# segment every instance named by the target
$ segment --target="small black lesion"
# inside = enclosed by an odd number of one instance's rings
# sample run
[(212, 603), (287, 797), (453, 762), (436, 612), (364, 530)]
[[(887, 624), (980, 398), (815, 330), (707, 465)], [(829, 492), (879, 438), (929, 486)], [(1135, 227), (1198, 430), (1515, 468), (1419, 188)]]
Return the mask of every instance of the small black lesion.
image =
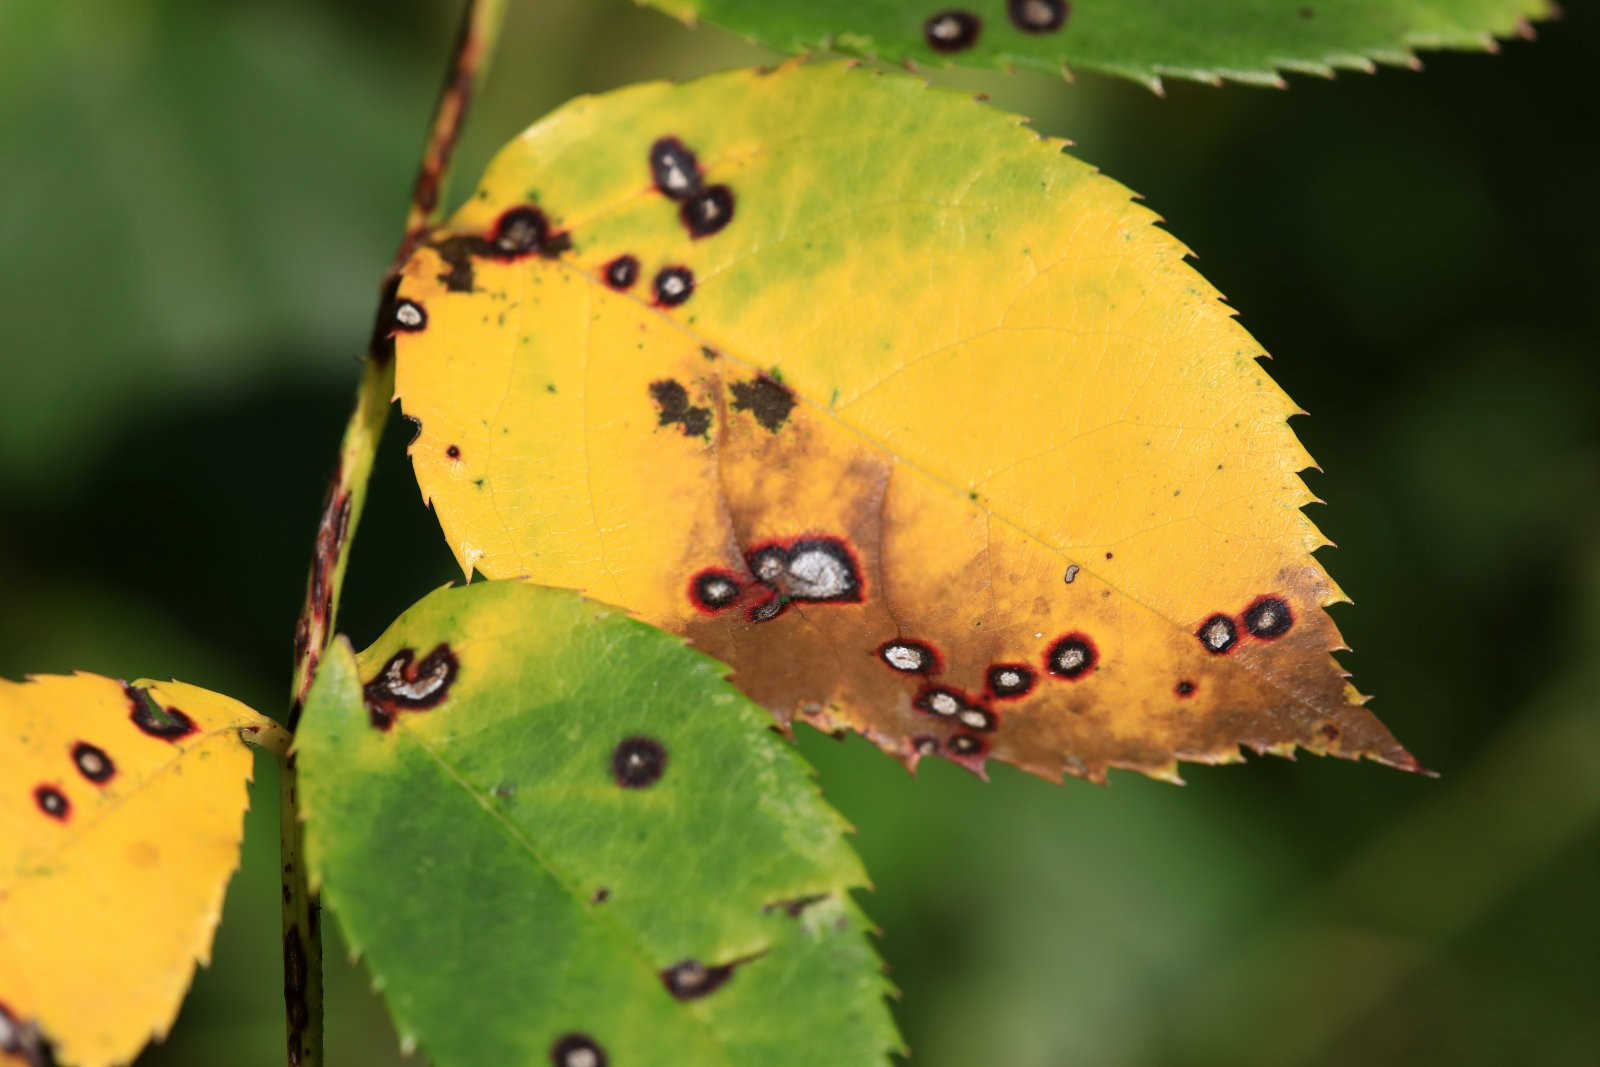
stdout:
[(693, 239), (712, 235), (722, 230), (733, 218), (735, 204), (733, 192), (726, 184), (716, 184), (697, 191), (683, 201), (680, 210), (680, 219)]
[(141, 731), (150, 736), (169, 741), (176, 741), (197, 731), (197, 726), (187, 714), (174, 707), (170, 708), (164, 707), (143, 687), (125, 684), (124, 693), (131, 705), (130, 719)]
[(796, 398), (790, 389), (770, 376), (762, 374), (747, 382), (734, 382), (730, 388), (733, 398), (733, 406), (736, 411), (749, 411), (767, 431), (778, 433), (796, 405)]
[(1197, 686), (1192, 680), (1185, 679), (1179, 681), (1176, 685), (1174, 691), (1177, 696), (1181, 698), (1186, 698), (1191, 696), (1196, 692)]
[(712, 413), (708, 407), (690, 404), (687, 391), (681, 383), (671, 378), (649, 384), (649, 392), (658, 409), (658, 425), (662, 427), (678, 425), (684, 436), (697, 437), (708, 435), (712, 422)]
[(951, 9), (939, 12), (925, 20), (923, 27), (925, 41), (932, 50), (943, 53), (952, 53), (966, 50), (975, 45), (981, 33), (982, 21), (978, 16), (968, 11)]
[(41, 784), (34, 789), (34, 796), (37, 807), (46, 815), (59, 821), (66, 821), (70, 815), (71, 805), (65, 794), (53, 785)]
[(1274, 596), (1262, 596), (1249, 605), (1242, 616), (1246, 630), (1254, 637), (1267, 640), (1275, 639), (1287, 633), (1293, 625), (1294, 618), (1289, 603), (1280, 597)]
[(664, 774), (668, 756), (666, 748), (656, 739), (640, 735), (633, 735), (623, 739), (614, 749), (610, 760), (612, 775), (618, 785), (629, 789), (645, 788), (659, 781)]
[(824, 892), (818, 892), (769, 902), (762, 907), (763, 914), (768, 914), (781, 909), (789, 918), (799, 918), (808, 907), (828, 899), (831, 894)]
[(575, 1032), (566, 1034), (556, 1040), (550, 1048), (550, 1061), (553, 1067), (608, 1067), (608, 1057), (603, 1048), (588, 1034)]
[(508, 261), (534, 254), (544, 258), (555, 258), (572, 248), (571, 235), (565, 231), (553, 231), (544, 213), (538, 208), (525, 205), (510, 209), (501, 216), (488, 237), (475, 234), (458, 234), (438, 239), (429, 243), (448, 268), (437, 277), (451, 292), (473, 292), (475, 283), (474, 257)]
[(693, 293), (695, 282), (693, 272), (688, 267), (680, 265), (671, 265), (660, 270), (655, 277), (652, 284), (655, 301), (659, 306), (668, 307), (678, 306), (689, 300)]
[(691, 196), (699, 190), (701, 181), (700, 169), (694, 153), (678, 138), (668, 136), (657, 139), (649, 149), (649, 163), (654, 183), (658, 190), (671, 199), (681, 201)]
[(35, 1020), (19, 1018), (5, 1003), (0, 1002), (0, 1053), (20, 1057), (27, 1067), (58, 1067), (53, 1045), (46, 1037)]
[(638, 277), (640, 269), (639, 259), (631, 254), (622, 254), (610, 260), (603, 269), (606, 284), (617, 291), (626, 290), (634, 284)]
[(1008, 14), (1014, 26), (1021, 32), (1033, 34), (1049, 33), (1060, 29), (1066, 21), (1070, 10), (1069, 0), (1008, 0)]
[(701, 998), (710, 994), (725, 985), (733, 975), (735, 968), (747, 960), (741, 959), (725, 964), (709, 966), (695, 959), (690, 958), (681, 961), (661, 971), (660, 976), (664, 986), (674, 998), (683, 1001)]
[(74, 764), (83, 777), (96, 784), (103, 784), (111, 779), (115, 773), (115, 764), (106, 752), (98, 746), (80, 740), (73, 747), (71, 755)]

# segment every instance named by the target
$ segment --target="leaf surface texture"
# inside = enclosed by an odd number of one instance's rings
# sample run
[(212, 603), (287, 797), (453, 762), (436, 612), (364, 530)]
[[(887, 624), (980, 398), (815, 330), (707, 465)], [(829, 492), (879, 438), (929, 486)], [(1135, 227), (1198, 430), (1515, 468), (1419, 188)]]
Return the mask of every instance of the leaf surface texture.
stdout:
[(734, 669), (734, 682), (783, 721), (859, 731), (909, 763), (934, 752), (978, 770), (995, 758), (1052, 778), (1122, 767), (1173, 777), (1177, 759), (1232, 761), (1242, 743), (1260, 751), (1310, 750), (1416, 766), (1362, 703), (1329, 653), (1343, 644), (1323, 606), (1342, 597), (1310, 552), (1326, 543), (1299, 508), (1313, 499), (1296, 473), (1312, 463), (1285, 422), (1297, 409), (1257, 364), (1263, 352), (1128, 191), (1002, 114), (915, 81), (829, 65), (721, 75), (678, 87), (656, 83), (570, 103), (505, 147), (466, 206), (406, 266), (396, 310), (397, 394), (420, 429), (410, 449), (417, 477), (464, 569), (581, 590), (682, 635)]
[(880, 1064), (899, 1043), (882, 998), (889, 989), (848, 890), (866, 885), (864, 872), (843, 840), (844, 823), (821, 799), (803, 760), (770, 732), (770, 719), (722, 679), (723, 668), (669, 635), (562, 591), (502, 581), (438, 591), (414, 606), (359, 658), (340, 640), (323, 660), (297, 738), (309, 859), (326, 901), (385, 993), (402, 1038), (442, 1067), (484, 1064)]
[(830, 45), (839, 51), (897, 61), (1029, 69), (1051, 73), (1078, 68), (1125, 76), (1158, 89), (1163, 77), (1280, 85), (1280, 70), (1329, 75), (1340, 69), (1370, 70), (1374, 63), (1416, 65), (1416, 49), (1495, 50), (1497, 37), (1531, 33), (1528, 20), (1554, 16), (1550, 0), (1105, 0), (769, 0), (641, 0), (689, 22), (702, 18), (783, 51), (806, 52)]
[(228, 880), (237, 865), (253, 757), (240, 736), (278, 731), (274, 724), (232, 699), (179, 682), (122, 682), (81, 672), (71, 676), (39, 676), (20, 683), (0, 679), (0, 843), (0, 1064), (43, 1063), (47, 1047), (59, 1063), (93, 1067), (130, 1062), (150, 1038), (164, 1036), (177, 1013), (197, 961), (206, 962)]

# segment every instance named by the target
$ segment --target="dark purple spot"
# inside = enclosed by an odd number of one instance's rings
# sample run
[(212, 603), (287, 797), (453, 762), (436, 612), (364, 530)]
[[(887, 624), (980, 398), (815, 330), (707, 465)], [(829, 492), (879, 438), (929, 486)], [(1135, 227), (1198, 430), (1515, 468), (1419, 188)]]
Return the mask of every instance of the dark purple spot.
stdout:
[(447, 457), (453, 460), (460, 458), (461, 453), (459, 447), (452, 443), (446, 450)]
[(630, 254), (624, 254), (609, 261), (604, 268), (604, 276), (607, 284), (616, 290), (624, 290), (632, 286), (638, 277), (640, 266), (638, 259)]
[(680, 209), (680, 218), (692, 237), (699, 238), (712, 235), (723, 229), (734, 216), (734, 197), (730, 188), (722, 183), (704, 188), (685, 199)]
[(947, 10), (934, 15), (925, 21), (923, 27), (925, 39), (929, 47), (937, 52), (948, 53), (966, 50), (977, 42), (982, 26), (981, 20), (974, 13), (958, 10)]
[(698, 572), (690, 582), (690, 598), (697, 608), (706, 613), (715, 614), (733, 605), (742, 593), (742, 583), (738, 576), (729, 571), (717, 567)]
[(1289, 604), (1281, 598), (1274, 596), (1264, 596), (1258, 598), (1247, 607), (1242, 617), (1247, 632), (1258, 638), (1270, 640), (1281, 636), (1288, 632), (1293, 623), (1293, 617)]
[(570, 1033), (558, 1039), (551, 1047), (550, 1058), (553, 1067), (607, 1067), (608, 1061), (605, 1051), (588, 1035), (580, 1033)]
[(658, 425), (664, 427), (674, 425), (679, 425), (684, 436), (695, 437), (707, 435), (712, 423), (712, 416), (709, 407), (690, 405), (687, 391), (681, 383), (670, 379), (650, 383), (649, 391), (658, 408)]
[(55, 787), (48, 785), (38, 785), (33, 792), (37, 804), (41, 811), (51, 817), (61, 821), (66, 821), (70, 812), (70, 804), (65, 794)]
[(196, 731), (197, 727), (187, 715), (177, 708), (164, 708), (142, 687), (126, 685), (124, 691), (132, 706), (131, 721), (143, 732), (150, 736), (169, 741), (176, 741)]
[(426, 312), (421, 305), (408, 299), (402, 299), (395, 304), (392, 316), (393, 325), (395, 330), (406, 332), (419, 332), (426, 328), (427, 322)]
[(1193, 681), (1187, 680), (1180, 680), (1175, 687), (1175, 693), (1178, 697), (1183, 698), (1191, 696), (1196, 690), (1196, 685)]
[(615, 747), (611, 759), (611, 768), (617, 784), (625, 788), (643, 788), (652, 785), (663, 776), (667, 760), (667, 751), (661, 743), (650, 737), (635, 735), (626, 738)]
[(700, 188), (700, 172), (695, 155), (679, 139), (672, 137), (663, 137), (653, 143), (649, 152), (649, 164), (656, 187), (665, 195), (674, 200), (684, 200)]
[(71, 753), (73, 761), (80, 773), (88, 780), (101, 785), (111, 779), (115, 773), (115, 767), (113, 762), (104, 750), (92, 744), (80, 741), (74, 745)]
[(693, 959), (686, 959), (660, 972), (662, 981), (669, 993), (678, 1000), (690, 1000), (705, 996), (719, 988), (731, 978), (736, 964), (727, 964), (709, 967)]
[(960, 733), (951, 737), (947, 743), (948, 751), (958, 756), (970, 756), (981, 755), (985, 750), (986, 746), (984, 740), (974, 735), (965, 733)]
[(878, 647), (876, 653), (883, 662), (896, 671), (919, 674), (937, 673), (941, 668), (940, 656), (932, 647), (922, 642), (896, 639), (888, 641)]
[(692, 271), (682, 266), (669, 266), (659, 271), (652, 283), (656, 301), (659, 305), (671, 307), (681, 305), (689, 299), (694, 290), (694, 277)]
[(1212, 654), (1226, 654), (1237, 644), (1238, 637), (1236, 625), (1231, 617), (1218, 613), (1207, 618), (1196, 631), (1196, 635), (1205, 649)]
[(382, 730), (388, 730), (399, 712), (423, 710), (435, 707), (444, 700), (458, 673), (459, 663), (449, 645), (441, 642), (421, 660), (413, 664), (415, 650), (404, 648), (392, 655), (377, 675), (364, 686), (363, 693), (372, 724)]
[(776, 380), (766, 375), (760, 375), (747, 382), (735, 382), (730, 387), (735, 411), (749, 411), (762, 426), (772, 433), (777, 433), (794, 408), (796, 402), (793, 392)]
[(1001, 699), (1014, 699), (1025, 695), (1033, 689), (1037, 678), (1032, 668), (1020, 663), (997, 663), (988, 668), (986, 675), (986, 682), (990, 693)]
[(1066, 0), (1008, 0), (1008, 13), (1014, 26), (1024, 33), (1048, 33), (1060, 29), (1069, 14), (1069, 5)]
[(1092, 640), (1082, 633), (1075, 632), (1063, 636), (1055, 641), (1046, 652), (1045, 667), (1048, 673), (1055, 677), (1073, 680), (1081, 678), (1095, 667), (1098, 659), (1098, 653)]

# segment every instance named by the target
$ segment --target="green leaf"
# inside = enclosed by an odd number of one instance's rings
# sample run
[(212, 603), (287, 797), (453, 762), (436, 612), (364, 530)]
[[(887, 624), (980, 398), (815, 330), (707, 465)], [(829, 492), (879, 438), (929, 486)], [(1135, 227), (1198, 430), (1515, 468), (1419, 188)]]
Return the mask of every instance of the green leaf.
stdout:
[(1443, 48), (1494, 50), (1496, 37), (1529, 32), (1528, 20), (1556, 14), (1549, 0), (1074, 0), (640, 0), (687, 21), (703, 18), (782, 51), (805, 52), (824, 47), (888, 60), (1031, 69), (1053, 73), (1076, 67), (1125, 76), (1158, 89), (1163, 75), (1217, 83), (1223, 78), (1258, 84), (1281, 84), (1280, 70), (1329, 75), (1338, 69), (1371, 69), (1373, 62), (1415, 66), (1414, 49)]
[(723, 668), (675, 638), (571, 594), (508, 581), (441, 590), (420, 601), (358, 658), (341, 639), (323, 660), (297, 740), (311, 869), (353, 949), (364, 954), (407, 1046), (419, 1044), (439, 1066), (600, 1062), (560, 1053), (589, 1040), (614, 1064), (879, 1064), (899, 1043), (882, 997), (890, 988), (863, 933), (869, 925), (847, 893), (867, 883), (859, 861), (843, 842), (844, 821), (822, 802), (804, 761), (769, 730), (770, 719), (723, 680)]

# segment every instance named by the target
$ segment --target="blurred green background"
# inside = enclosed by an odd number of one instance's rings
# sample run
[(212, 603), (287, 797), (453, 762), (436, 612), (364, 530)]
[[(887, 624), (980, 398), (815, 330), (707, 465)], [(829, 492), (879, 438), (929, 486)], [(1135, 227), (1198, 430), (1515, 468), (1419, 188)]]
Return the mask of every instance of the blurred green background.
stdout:
[[(1428, 56), (1426, 71), (1293, 79), (1289, 92), (1172, 84), (1166, 99), (1109, 79), (941, 75), (1078, 142), (1078, 153), (1146, 196), (1276, 359), (1271, 372), (1313, 415), (1296, 426), (1327, 473), (1311, 475), (1318, 523), (1342, 547), (1324, 559), (1358, 604), (1337, 610), (1358, 682), (1393, 729), (1441, 780), (1318, 758), (1188, 770), (1183, 790), (1122, 774), (1107, 788), (1050, 785), (1000, 768), (987, 786), (943, 764), (911, 778), (862, 742), (800, 736), (830, 796), (852, 820), (878, 889), (864, 898), (902, 997), (896, 1010), (918, 1064), (1595, 1064), (1600, 1050), (1600, 351), (1599, 129), (1593, 83), (1600, 19), (1577, 3), (1566, 18), (1496, 56)], [(4, 413), (0, 429), (0, 674), (68, 670), (175, 675), (277, 710), (284, 702), (290, 638), (317, 510), (456, 16), (455, 0), (7, 2), (0, 5), (0, 306), (4, 315)], [(470, 184), (495, 146), (569, 96), (651, 77), (680, 77), (773, 57), (711, 28), (693, 32), (623, 0), (518, 2), (460, 154), (460, 179)], [(258, 760), (261, 786), (211, 968), (201, 973), (171, 1037), (140, 1064), (281, 1064), (273, 767)], [(351, 570), (344, 627), (360, 644), (453, 569), (403, 460), (404, 426), (389, 434)], [(381, 1005), (335, 943), (329, 946), (332, 1063), (399, 1062)]]

